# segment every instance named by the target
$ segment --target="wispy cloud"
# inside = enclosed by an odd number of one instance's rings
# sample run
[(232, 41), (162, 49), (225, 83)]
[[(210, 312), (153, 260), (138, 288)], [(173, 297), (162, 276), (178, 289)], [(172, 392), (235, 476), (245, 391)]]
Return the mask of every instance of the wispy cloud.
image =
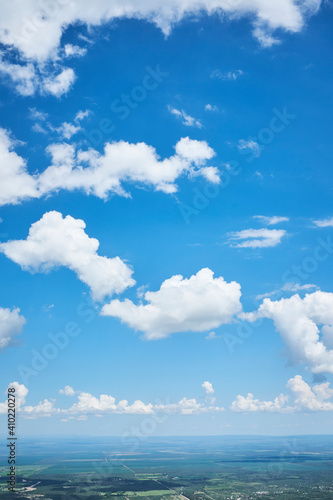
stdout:
[(333, 217), (325, 219), (323, 219), (314, 221), (314, 224), (318, 227), (324, 228), (325, 227), (333, 227)]
[(168, 106), (168, 108), (169, 112), (178, 118), (182, 120), (183, 125), (193, 127), (202, 128), (203, 126), (200, 120), (197, 119), (189, 115), (183, 110), (179, 110), (170, 106)]
[(229, 80), (234, 81), (244, 74), (242, 70), (238, 69), (239, 70), (223, 72), (221, 70), (217, 69), (212, 72), (210, 76), (214, 79), (222, 80), (226, 81)]
[(266, 225), (276, 225), (283, 222), (288, 222), (290, 219), (288, 217), (278, 216), (266, 216), (258, 215), (253, 217), (254, 219), (258, 219), (261, 222)]
[(240, 141), (239, 139), (237, 146), (239, 151), (243, 151), (248, 150), (252, 151), (256, 157), (259, 157), (261, 153), (261, 148), (259, 144), (256, 141), (252, 140), (247, 140), (241, 139)]
[(264, 228), (259, 229), (249, 229), (231, 233), (229, 234), (229, 238), (230, 246), (236, 248), (263, 248), (274, 247), (280, 243), (283, 237), (287, 234), (285, 230), (270, 229)]

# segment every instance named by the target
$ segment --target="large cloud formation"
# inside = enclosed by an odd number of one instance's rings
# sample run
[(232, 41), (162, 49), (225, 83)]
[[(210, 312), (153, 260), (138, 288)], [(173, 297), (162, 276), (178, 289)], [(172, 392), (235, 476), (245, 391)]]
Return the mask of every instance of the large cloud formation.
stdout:
[(79, 279), (90, 287), (92, 295), (95, 300), (100, 300), (115, 293), (120, 293), (136, 283), (131, 277), (133, 272), (119, 257), (111, 258), (98, 255), (99, 240), (88, 236), (84, 230), (86, 226), (83, 220), (75, 219), (70, 216), (63, 218), (61, 213), (54, 211), (46, 213), (38, 222), (32, 224), (27, 240), (15, 240), (0, 244), (0, 250), (10, 259), (21, 266), (25, 270), (33, 272), (47, 272), (60, 266), (67, 267), (76, 273)]
[(222, 277), (214, 278), (214, 274), (209, 268), (200, 270), (197, 274), (185, 279), (180, 275), (176, 275), (164, 281), (158, 291), (145, 293), (144, 297), (147, 303), (137, 305), (127, 298), (125, 301), (113, 300), (110, 304), (103, 306), (102, 315), (116, 317), (131, 327), (142, 332), (147, 340), (156, 340), (166, 337), (175, 332), (184, 332), (188, 331), (201, 332), (232, 322), (234, 316), (241, 312), (242, 307), (240, 302), (241, 288), (239, 284), (235, 282), (228, 283)]
[(26, 161), (14, 151), (15, 142), (11, 137), (9, 132), (0, 128), (0, 205), (16, 204), (24, 200), (38, 198), (62, 190), (72, 191), (77, 190), (105, 199), (111, 194), (116, 194), (122, 196), (130, 196), (123, 184), (130, 183), (141, 186), (146, 186), (165, 193), (175, 193), (177, 189), (176, 180), (183, 175), (200, 175), (210, 182), (219, 183), (218, 170), (205, 165), (215, 156), (214, 150), (204, 141), (192, 140), (188, 137), (183, 138), (175, 145), (175, 155), (161, 160), (154, 148), (144, 143), (133, 144), (123, 141), (107, 143), (103, 154), (99, 154), (96, 150), (76, 151), (75, 146), (65, 143), (51, 144), (46, 151), (51, 157), (51, 165), (41, 173), (31, 175), (28, 171)]
[(282, 413), (288, 413), (298, 411), (306, 412), (319, 411), (333, 411), (333, 389), (330, 388), (329, 382), (325, 382), (320, 384), (314, 385), (311, 389), (310, 385), (303, 380), (302, 376), (297, 375), (287, 382), (286, 386), (291, 393), (293, 401), (291, 405), (288, 405), (289, 397), (288, 395), (281, 394), (272, 401), (261, 401), (257, 399), (250, 392), (246, 397), (238, 395), (236, 399), (232, 404), (230, 409), (235, 412), (259, 412)]
[(243, 318), (249, 321), (253, 321), (259, 318), (269, 318), (273, 320), (276, 327), (279, 332), (288, 346), (289, 358), (290, 364), (305, 364), (309, 366), (313, 373), (333, 373), (333, 293), (329, 293), (317, 291), (311, 294), (306, 294), (303, 299), (297, 294), (287, 299), (283, 299), (276, 301), (266, 298), (260, 306), (258, 311), (254, 313), (246, 313), (242, 314)]
[(34, 59), (42, 62), (51, 57), (56, 57), (63, 32), (68, 26), (76, 24), (84, 24), (88, 26), (97, 26), (114, 19), (129, 18), (144, 19), (157, 25), (165, 34), (169, 33), (173, 25), (191, 15), (199, 15), (203, 13), (212, 14), (216, 13), (234, 19), (244, 16), (249, 16), (252, 20), (254, 27), (254, 34), (264, 46), (272, 45), (275, 41), (271, 34), (275, 30), (280, 28), (289, 32), (297, 32), (301, 30), (307, 17), (316, 13), (321, 5), (321, 0), (168, 0), (120, 0), (96, 0), (92, 3), (88, 0), (51, 0), (47, 1), (33, 0), (13, 0), (2, 5), (2, 13), (0, 21), (0, 43), (17, 48), (24, 57)]

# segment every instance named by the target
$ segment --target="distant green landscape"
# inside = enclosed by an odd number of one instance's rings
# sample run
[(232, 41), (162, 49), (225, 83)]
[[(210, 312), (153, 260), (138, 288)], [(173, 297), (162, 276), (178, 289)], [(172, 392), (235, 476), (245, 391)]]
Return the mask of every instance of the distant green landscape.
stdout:
[(94, 500), (120, 497), (124, 500), (132, 500), (134, 496), (151, 500), (231, 500), (270, 499), (295, 500), (300, 498), (317, 499), (333, 499), (333, 437), (327, 436), (273, 438), (269, 437), (231, 437), (145, 439), (141, 444), (126, 443), (119, 439), (99, 438), (69, 441), (21, 442), (19, 456), (19, 464), (16, 471), (16, 493), (9, 492), (6, 485), (8, 468), (3, 454), (0, 458), (0, 499), (41, 499), (46, 500), (79, 499)]

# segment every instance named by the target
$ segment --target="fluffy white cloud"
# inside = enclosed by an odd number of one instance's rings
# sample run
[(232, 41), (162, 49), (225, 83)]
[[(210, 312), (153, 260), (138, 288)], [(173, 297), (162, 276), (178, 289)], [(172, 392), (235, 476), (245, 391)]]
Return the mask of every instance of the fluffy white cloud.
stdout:
[(236, 80), (241, 76), (243, 75), (243, 71), (242, 70), (238, 70), (234, 71), (223, 72), (219, 70), (214, 70), (211, 74), (211, 78), (215, 79), (224, 80)]
[(128, 299), (124, 301), (114, 300), (109, 304), (104, 306), (101, 315), (116, 317), (132, 328), (143, 332), (146, 340), (157, 340), (168, 336), (173, 333), (190, 331), (201, 332), (216, 328), (223, 324), (231, 323), (235, 315), (239, 313), (242, 309), (240, 301), (241, 294), (240, 285), (235, 282), (227, 283), (222, 277), (214, 278), (214, 273), (209, 269), (203, 269), (196, 274), (185, 280), (180, 274), (164, 281), (157, 292), (146, 292), (143, 297), (147, 303), (137, 305)]
[(22, 332), (23, 327), (26, 322), (25, 318), (20, 314), (20, 310), (16, 308), (12, 310), (5, 308), (0, 308), (0, 351), (6, 347), (12, 344), (16, 336)]
[(309, 366), (313, 373), (322, 373), (324, 372), (333, 373), (333, 351), (332, 347), (333, 329), (333, 293), (329, 293), (317, 291), (311, 294), (306, 294), (303, 299), (297, 294), (287, 299), (283, 299), (276, 301), (266, 298), (256, 313), (243, 313), (241, 317), (250, 321), (256, 320), (258, 318), (269, 318), (273, 320), (276, 328), (288, 346), (289, 358), (290, 364), (305, 364)]
[[(181, 139), (175, 146), (175, 155), (161, 160), (153, 147), (143, 143), (132, 144), (123, 141), (106, 144), (103, 155), (92, 149), (85, 151), (76, 151), (74, 146), (66, 143), (51, 144), (47, 150), (52, 159), (51, 165), (41, 173), (33, 175), (28, 174), (25, 160), (13, 151), (15, 143), (10, 137), (7, 131), (0, 129), (0, 205), (14, 204), (26, 199), (39, 197), (61, 190), (81, 190), (88, 194), (92, 194), (105, 200), (111, 194), (126, 196), (131, 196), (124, 188), (123, 183), (130, 183), (152, 187), (157, 191), (168, 193), (173, 193), (177, 191), (176, 180), (182, 176), (202, 176), (211, 182), (216, 183), (220, 181), (218, 169), (214, 167), (206, 166), (208, 160), (212, 159), (216, 153), (205, 141), (192, 140), (187, 137)], [(53, 127), (42, 118), (43, 128), (47, 126), (49, 130), (56, 131), (68, 137), (79, 130), (79, 122), (88, 115), (88, 111), (79, 112), (74, 120), (75, 124), (64, 123), (58, 128)]]
[(65, 68), (58, 74), (56, 76), (52, 75), (45, 78), (42, 83), (42, 87), (43, 91), (47, 94), (51, 94), (57, 97), (59, 97), (64, 94), (67, 94), (74, 82), (76, 77), (74, 71), (70, 68)]
[(59, 395), (60, 394), (68, 396), (73, 396), (75, 395), (75, 391), (74, 390), (71, 386), (67, 385), (66, 385), (64, 389), (60, 389), (59, 391)]
[(61, 413), (59, 409), (55, 408), (55, 401), (53, 400), (44, 399), (41, 403), (40, 401), (36, 406), (24, 406), (22, 409), (23, 418), (28, 419), (35, 419), (43, 417), (49, 417), (53, 414)]
[(206, 394), (207, 395), (211, 395), (215, 392), (213, 387), (211, 383), (207, 381), (205, 381), (202, 385), (203, 388)]
[(230, 410), (237, 412), (271, 412), (282, 413), (299, 411), (303, 412), (314, 411), (333, 411), (333, 389), (331, 389), (328, 382), (315, 385), (311, 388), (303, 379), (299, 374), (289, 380), (286, 385), (291, 394), (292, 401), (290, 405), (287, 404), (290, 399), (288, 395), (281, 394), (272, 401), (262, 401), (254, 398), (253, 394), (249, 393), (246, 397), (238, 395), (236, 399), (231, 405)]
[(270, 229), (262, 228), (260, 229), (250, 229), (244, 230), (237, 232), (230, 233), (230, 238), (231, 246), (237, 248), (263, 248), (274, 247), (280, 243), (283, 237), (287, 234), (285, 230)]
[(66, 44), (64, 47), (64, 52), (66, 57), (81, 57), (85, 55), (87, 51), (85, 48), (70, 44)]
[[(26, 397), (28, 393), (28, 389), (22, 384), (20, 384), (17, 382), (14, 382), (10, 383), (5, 393), (7, 397), (9, 387), (10, 388), (14, 388), (15, 390), (15, 405), (16, 409), (20, 409), (25, 403)], [(8, 409), (8, 401), (7, 401), (3, 403), (0, 403), (0, 414), (4, 414), (7, 413)]]
[(0, 73), (4, 78), (8, 78), (11, 83), (14, 87), (17, 93), (23, 96), (32, 96), (37, 92), (43, 95), (51, 94), (58, 97), (68, 92), (75, 81), (75, 72), (70, 68), (61, 68), (60, 72), (56, 73), (57, 68), (47, 72), (43, 67), (39, 67), (29, 62), (24, 62), (20, 64), (10, 62), (4, 58), (3, 52), (0, 52)]
[[(231, 405), (230, 409), (235, 412), (280, 412), (285, 409), (286, 411), (285, 404), (288, 399), (285, 395), (281, 394), (272, 401), (262, 401), (254, 398), (253, 394), (249, 393), (246, 397), (238, 395), (235, 401)], [(289, 410), (289, 408), (286, 409)]]
[(333, 227), (333, 217), (325, 219), (323, 219), (314, 221), (315, 225), (318, 227), (322, 228), (329, 227)]
[(235, 2), (227, 0), (158, 0), (151, 2), (147, 0), (128, 0), (120, 3), (107, 0), (97, 0), (92, 3), (88, 0), (75, 1), (65, 0), (53, 0), (49, 2), (41, 2), (37, 0), (14, 0), (6, 3), (6, 7), (2, 9), (2, 15), (0, 21), (0, 42), (5, 45), (15, 47), (27, 58), (32, 58), (42, 61), (51, 56), (56, 57), (62, 34), (67, 27), (76, 23), (91, 26), (97, 26), (113, 19), (132, 18), (145, 19), (156, 24), (165, 34), (169, 33), (173, 25), (189, 15), (198, 15), (204, 12), (210, 14), (223, 14), (232, 19), (237, 19), (242, 16), (249, 16), (255, 28), (254, 34), (264, 46), (269, 45), (267, 40), (271, 32), (280, 28), (289, 32), (296, 32), (301, 30), (307, 17), (316, 13), (321, 4), (321, 0), (251, 0), (239, 0)]
[(333, 390), (329, 386), (329, 382), (315, 385), (311, 388), (302, 378), (300, 375), (298, 375), (288, 381), (287, 386), (292, 392), (294, 396), (294, 401), (296, 408), (300, 410), (319, 411), (333, 411), (333, 402), (327, 401), (333, 397)]
[(203, 125), (202, 125), (201, 121), (189, 115), (183, 110), (179, 110), (170, 106), (168, 106), (168, 108), (171, 114), (182, 120), (183, 125), (193, 127), (202, 128)]
[(283, 222), (288, 222), (290, 219), (288, 217), (278, 216), (274, 216), (268, 217), (270, 216), (263, 216), (259, 215), (252, 218), (257, 219), (261, 222), (266, 225), (276, 225)]
[(132, 278), (132, 271), (118, 256), (111, 259), (97, 254), (99, 243), (97, 239), (91, 238), (84, 231), (86, 226), (84, 221), (68, 216), (64, 218), (61, 213), (54, 211), (47, 213), (37, 222), (32, 225), (26, 240), (15, 240), (0, 244), (0, 250), (10, 259), (18, 264), (24, 269), (33, 272), (47, 272), (59, 266), (64, 266), (75, 272), (80, 280), (90, 287), (92, 295), (95, 300), (100, 300), (115, 293), (120, 293), (136, 283)]
[(36, 183), (36, 176), (29, 174), (25, 160), (16, 153), (13, 149), (16, 144), (15, 140), (12, 139), (9, 132), (1, 128), (0, 129), (0, 205), (4, 205), (13, 203), (17, 203), (28, 198), (37, 198), (39, 195)]

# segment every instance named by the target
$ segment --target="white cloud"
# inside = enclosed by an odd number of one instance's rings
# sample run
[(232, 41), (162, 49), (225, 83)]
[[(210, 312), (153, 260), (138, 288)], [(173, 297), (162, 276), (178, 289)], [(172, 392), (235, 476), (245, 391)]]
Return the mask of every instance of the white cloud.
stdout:
[(202, 128), (203, 125), (202, 125), (201, 121), (189, 115), (183, 110), (179, 110), (170, 106), (168, 106), (168, 108), (169, 112), (178, 118), (182, 120), (183, 125), (193, 127)]
[(241, 317), (249, 321), (253, 321), (259, 318), (268, 318), (273, 320), (276, 328), (279, 332), (286, 343), (288, 348), (289, 358), (289, 363), (293, 365), (302, 364), (308, 365), (313, 373), (333, 373), (333, 351), (331, 342), (333, 338), (333, 293), (329, 293), (317, 291), (311, 294), (306, 294), (303, 299), (298, 295), (294, 295), (287, 299), (283, 299), (276, 301), (266, 298), (256, 313), (242, 313)]
[(48, 115), (45, 113), (39, 111), (35, 108), (30, 108), (30, 118), (37, 121), (32, 128), (35, 132), (45, 134), (51, 133), (55, 133), (59, 135), (60, 139), (65, 139), (70, 140), (72, 136), (76, 134), (82, 130), (81, 122), (91, 114), (91, 110), (78, 111), (74, 119), (74, 123), (68, 122), (63, 122), (60, 126), (56, 127), (52, 125), (48, 120), (47, 122)]
[(18, 64), (14, 64), (4, 60), (0, 52), (0, 72), (3, 76), (8, 77), (13, 84), (16, 90), (20, 95), (25, 96), (30, 96), (34, 95), (38, 86), (38, 78), (33, 64), (29, 63), (24, 65)]
[(10, 346), (14, 342), (17, 335), (21, 334), (23, 327), (26, 322), (25, 318), (20, 314), (20, 310), (17, 308), (12, 310), (5, 308), (0, 308), (0, 351), (6, 347)]
[(59, 409), (55, 408), (55, 401), (51, 400), (45, 399), (41, 402), (40, 402), (35, 406), (25, 406), (22, 408), (23, 418), (28, 419), (35, 419), (43, 417), (49, 417), (53, 415), (51, 414), (56, 414), (61, 413)]
[(187, 415), (193, 415), (205, 413), (219, 412), (224, 411), (224, 408), (211, 405), (207, 407), (205, 404), (197, 402), (196, 398), (190, 399), (184, 397), (177, 403), (173, 404), (157, 405), (154, 407), (157, 412), (161, 413), (165, 413)]
[(198, 2), (194, 0), (156, 0), (152, 3), (145, 0), (129, 0), (125, 3), (117, 3), (106, 0), (96, 0), (93, 4), (89, 0), (73, 1), (54, 1), (51, 6), (48, 2), (41, 2), (37, 0), (12, 0), (3, 10), (0, 22), (0, 42), (8, 46), (12, 46), (18, 49), (24, 57), (36, 59), (42, 61), (50, 57), (57, 57), (57, 51), (64, 31), (68, 26), (76, 24), (84, 24), (90, 26), (98, 26), (113, 19), (132, 18), (144, 19), (155, 24), (167, 35), (170, 31), (172, 26), (192, 14), (197, 15), (202, 13), (215, 14), (221, 14), (230, 19), (237, 19), (244, 16), (249, 17), (255, 29), (254, 34), (263, 45), (269, 45), (267, 39), (275, 29), (280, 29), (290, 32), (297, 32), (301, 30), (307, 17), (316, 13), (321, 4), (321, 0), (273, 0), (269, 1), (257, 0), (239, 0), (235, 3), (228, 0), (202, 0)]
[(329, 382), (327, 382), (313, 386), (312, 388), (304, 381), (300, 375), (298, 375), (288, 381), (287, 386), (292, 392), (294, 396), (296, 409), (307, 411), (333, 411), (333, 403), (326, 400), (333, 398), (333, 390), (329, 386)]
[(36, 184), (36, 176), (28, 174), (27, 167), (25, 160), (16, 153), (13, 149), (16, 144), (15, 140), (11, 138), (10, 133), (0, 127), (0, 205), (4, 205), (13, 203), (17, 203), (28, 198), (38, 198), (39, 195)]
[(219, 109), (216, 105), (206, 104), (205, 107), (205, 111), (210, 111), (215, 112), (219, 111)]
[(280, 292), (295, 292), (314, 289), (318, 289), (317, 285), (312, 284), (308, 284), (300, 285), (299, 283), (293, 282), (287, 282), (280, 288), (264, 294), (258, 295), (256, 296), (256, 300), (261, 300), (265, 298), (274, 296), (280, 294), (282, 293)]
[(329, 227), (333, 227), (333, 217), (325, 219), (323, 219), (314, 221), (315, 225), (318, 227), (322, 228)]
[(84, 221), (68, 216), (64, 218), (61, 213), (54, 211), (44, 214), (43, 218), (32, 225), (26, 240), (16, 240), (0, 244), (0, 250), (10, 259), (21, 266), (25, 270), (32, 272), (47, 272), (59, 266), (67, 267), (76, 273), (79, 279), (90, 287), (92, 295), (95, 300), (101, 300), (115, 293), (120, 293), (136, 283), (132, 278), (132, 271), (118, 256), (111, 259), (97, 254), (99, 243), (97, 239), (91, 238), (84, 231), (86, 226)]
[[(16, 409), (20, 409), (25, 403), (26, 397), (28, 393), (28, 389), (22, 384), (20, 384), (17, 382), (14, 382), (10, 383), (5, 393), (7, 397), (9, 387), (10, 388), (14, 388), (15, 390), (15, 403)], [(0, 414), (4, 414), (8, 412), (8, 401), (7, 401), (3, 403), (0, 403)]]
[(217, 333), (213, 331), (209, 333), (205, 338), (207, 340), (214, 340), (220, 338), (220, 336), (216, 334)]
[(143, 332), (146, 340), (157, 340), (168, 336), (173, 333), (190, 331), (197, 332), (202, 332), (218, 327), (223, 324), (231, 323), (234, 316), (240, 312), (242, 308), (240, 302), (241, 293), (239, 284), (235, 282), (227, 283), (222, 277), (214, 278), (214, 273), (209, 269), (203, 269), (196, 274), (185, 280), (180, 274), (164, 281), (157, 292), (145, 292), (144, 297), (147, 304), (142, 304), (137, 305), (127, 298), (125, 301), (113, 300), (110, 304), (103, 306), (102, 315), (116, 317), (132, 328)]
[(61, 137), (65, 139), (70, 140), (72, 136), (76, 134), (81, 130), (82, 130), (81, 126), (66, 122), (63, 122), (60, 126), (55, 129), (55, 130), (60, 136)]
[(261, 148), (259, 144), (256, 141), (252, 140), (246, 140), (242, 139), (238, 141), (238, 145), (237, 146), (239, 151), (244, 151), (248, 150), (252, 151), (255, 156), (255, 157), (259, 157), (261, 153)]
[(207, 395), (211, 395), (215, 393), (214, 389), (212, 385), (209, 381), (204, 381), (206, 382), (203, 382), (202, 386), (206, 394)]
[[(183, 138), (175, 145), (175, 155), (161, 160), (153, 147), (143, 143), (131, 144), (123, 141), (106, 144), (103, 155), (92, 149), (85, 151), (76, 151), (74, 146), (66, 143), (51, 144), (46, 150), (52, 159), (51, 165), (41, 173), (33, 175), (28, 174), (25, 160), (13, 151), (15, 143), (10, 137), (8, 132), (0, 128), (0, 205), (13, 204), (18, 203), (26, 199), (38, 198), (62, 190), (82, 190), (87, 194), (91, 194), (106, 200), (111, 193), (123, 196), (131, 196), (125, 190), (122, 184), (130, 182), (139, 185), (145, 185), (166, 193), (173, 193), (177, 191), (176, 179), (185, 175), (190, 176), (201, 175), (211, 182), (218, 183), (219, 179), (218, 169), (214, 167), (206, 167), (207, 161), (214, 157), (215, 151), (204, 141), (192, 140), (188, 137)], [(68, 130), (68, 124), (63, 124), (58, 130), (47, 123), (49, 129), (68, 134), (72, 133), (74, 129)], [(88, 115), (88, 111), (77, 113), (74, 120), (77, 124)]]
[(59, 395), (60, 394), (68, 396), (73, 396), (75, 395), (75, 391), (74, 390), (71, 386), (67, 385), (66, 385), (64, 389), (60, 389), (59, 391)]
[(250, 229), (244, 230), (237, 232), (230, 233), (230, 238), (231, 246), (237, 248), (263, 248), (274, 247), (280, 243), (283, 237), (287, 234), (285, 230), (270, 229), (262, 228), (260, 229)]
[(47, 94), (51, 94), (57, 97), (59, 97), (64, 94), (67, 94), (74, 82), (76, 78), (73, 69), (69, 68), (65, 68), (58, 74), (56, 76), (52, 75), (45, 78), (42, 83), (42, 87), (43, 91)]
[(66, 57), (81, 57), (85, 55), (87, 51), (87, 49), (79, 46), (70, 44), (66, 44), (64, 47), (64, 52)]
[(288, 405), (290, 398), (288, 395), (281, 394), (272, 401), (262, 401), (254, 398), (253, 394), (249, 393), (246, 397), (238, 395), (236, 399), (231, 405), (230, 409), (235, 412), (269, 412), (280, 413), (301, 412), (324, 411), (333, 411), (333, 389), (330, 388), (329, 382), (325, 382), (320, 384), (315, 385), (311, 388), (303, 379), (299, 374), (287, 381), (286, 388), (290, 391), (292, 402)]
[(248, 393), (246, 397), (238, 395), (235, 401), (231, 405), (230, 409), (235, 412), (280, 412), (286, 409), (285, 404), (288, 398), (282, 394), (274, 399), (274, 401), (260, 401), (259, 399), (255, 399), (252, 393)]
[(51, 94), (59, 97), (69, 91), (75, 80), (75, 74), (72, 68), (60, 68), (61, 72), (55, 75), (55, 69), (46, 71), (45, 67), (40, 67), (30, 62), (24, 62), (20, 64), (13, 63), (3, 58), (4, 53), (0, 51), (0, 73), (3, 77), (8, 78), (10, 82), (14, 87), (17, 93), (23, 96), (33, 96), (38, 92), (42, 94)]
[(262, 47), (267, 48), (277, 45), (281, 43), (281, 41), (275, 37), (268, 31), (261, 27), (257, 26), (253, 31), (253, 33), (254, 37), (258, 40)]
[(288, 222), (290, 219), (288, 217), (278, 216), (263, 216), (259, 215), (252, 218), (257, 219), (261, 222), (266, 225), (275, 225), (279, 224), (283, 222)]
[(238, 70), (234, 71), (223, 72), (219, 70), (215, 70), (211, 73), (210, 77), (214, 79), (225, 80), (230, 80), (234, 81), (238, 79), (239, 77), (243, 75), (243, 71), (242, 70)]

